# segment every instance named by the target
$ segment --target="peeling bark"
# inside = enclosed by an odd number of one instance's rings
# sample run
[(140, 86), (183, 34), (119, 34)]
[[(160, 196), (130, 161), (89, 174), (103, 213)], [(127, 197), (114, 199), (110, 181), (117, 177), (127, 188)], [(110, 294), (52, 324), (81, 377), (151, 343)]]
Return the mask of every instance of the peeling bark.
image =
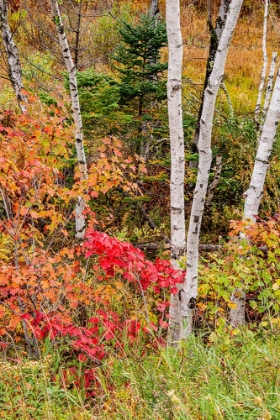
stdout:
[(25, 104), (27, 100), (26, 96), (22, 92), (23, 88), (22, 75), (22, 70), (18, 50), (13, 39), (13, 36), (9, 25), (7, 15), (8, 9), (7, 0), (0, 0), (0, 23), (2, 36), (2, 40), (5, 48), (8, 66), (9, 77), (15, 91), (16, 97), (20, 108), (23, 113), (27, 111)]
[[(77, 83), (76, 67), (71, 56), (71, 54), (67, 38), (62, 21), (57, 0), (50, 0), (52, 14), (54, 23), (55, 23), (65, 65), (67, 69), (69, 77), (70, 92), (72, 105), (72, 112), (76, 130), (75, 137), (75, 141), (78, 164), (82, 179), (87, 179), (88, 175), (87, 170), (86, 159), (83, 140), (83, 127), (79, 99)], [(83, 212), (85, 205), (84, 199), (82, 197), (78, 197), (76, 208), (75, 222), (76, 226), (76, 238), (81, 239), (84, 237), (85, 227), (85, 219)]]
[[(185, 223), (184, 200), (184, 174), (185, 168), (184, 145), (182, 111), (182, 70), (183, 46), (180, 25), (180, 0), (166, 0), (166, 17), (168, 41), (169, 58), (168, 63), (168, 78), (167, 85), (168, 107), (170, 137), (171, 159), (170, 198), (171, 206), (171, 261), (174, 268), (179, 269), (178, 259), (185, 254)], [(169, 332), (169, 344), (176, 345), (180, 337), (181, 322), (179, 293), (171, 296)], [(178, 285), (179, 290), (182, 285)]]
[(232, 0), (216, 54), (212, 72), (208, 81), (207, 87), (204, 93), (204, 100), (200, 124), (200, 128), (198, 145), (199, 151), (199, 160), (197, 180), (194, 195), (190, 219), (187, 242), (187, 270), (185, 282), (181, 294), (181, 319), (182, 326), (180, 336), (181, 340), (187, 338), (190, 334), (192, 330), (192, 313), (194, 308), (198, 290), (198, 253), (200, 229), (208, 183), (212, 157), (211, 144), (212, 126), (216, 100), (219, 88), (224, 72), (225, 64), (230, 42), (236, 25), (243, 1), (244, 0)]

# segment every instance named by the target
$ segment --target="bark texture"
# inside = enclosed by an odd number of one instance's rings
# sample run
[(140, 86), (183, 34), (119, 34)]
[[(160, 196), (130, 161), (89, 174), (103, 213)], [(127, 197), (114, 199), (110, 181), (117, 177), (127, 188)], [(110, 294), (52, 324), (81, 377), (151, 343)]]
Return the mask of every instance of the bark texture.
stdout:
[(272, 55), (272, 57), (270, 67), (267, 84), (266, 91), (264, 107), (263, 111), (266, 114), (271, 98), (272, 91), (273, 87), (273, 83), (275, 75), (276, 64), (277, 58), (277, 52), (273, 52)]
[(213, 26), (211, 15), (210, 5), (208, 5), (208, 24), (210, 32), (210, 41), (209, 50), (206, 67), (206, 72), (204, 82), (203, 92), (199, 110), (198, 114), (198, 118), (197, 122), (194, 136), (193, 145), (194, 152), (196, 152), (198, 148), (199, 135), (200, 129), (200, 122), (204, 101), (205, 90), (207, 87), (210, 76), (212, 72), (215, 58), (219, 43), (225, 24), (227, 15), (229, 8), (230, 0), (221, 0), (221, 4), (215, 26)]
[[(174, 268), (179, 269), (178, 261), (180, 257), (185, 254), (185, 223), (184, 200), (184, 175), (185, 169), (184, 144), (182, 114), (182, 70), (183, 48), (180, 26), (180, 0), (166, 0), (166, 17), (168, 41), (169, 58), (168, 63), (168, 78), (167, 85), (168, 107), (170, 137), (171, 159), (170, 200), (171, 206), (171, 261)], [(180, 309), (180, 292), (175, 295), (171, 295), (169, 339), (169, 344), (177, 343), (180, 337), (181, 322)]]
[(267, 28), (268, 10), (268, 6), (269, 0), (265, 0), (264, 9), (263, 33), (262, 41), (263, 63), (261, 75), (261, 79), (259, 87), (259, 91), (255, 111), (255, 117), (257, 121), (260, 113), (264, 87), (267, 68), (267, 63), (268, 59), (266, 46), (267, 34)]
[(79, 48), (81, 32), (81, 24), (82, 10), (83, 0), (80, 0), (79, 7), (78, 5), (77, 20), (77, 27), (75, 31), (75, 51), (74, 60), (76, 68), (77, 69), (79, 69), (78, 62), (79, 64)]
[(153, 0), (151, 1), (150, 10), (150, 14), (151, 16), (155, 16), (159, 13), (158, 0)]
[(244, 193), (245, 199), (244, 218), (255, 221), (255, 216), (257, 216), (262, 195), (267, 171), (269, 166), (272, 149), (280, 116), (280, 69), (279, 67), (277, 74), (271, 100), (263, 127), (253, 171), (249, 189)]
[[(278, 71), (274, 87), (271, 100), (263, 127), (259, 143), (253, 171), (249, 188), (244, 194), (245, 199), (244, 214), (244, 219), (246, 219), (254, 222), (259, 210), (260, 202), (262, 197), (266, 175), (269, 165), (271, 152), (275, 138), (277, 127), (280, 117), (280, 68)], [(230, 323), (235, 327), (240, 326), (245, 324), (245, 293), (242, 289), (238, 289), (231, 295), (231, 301), (235, 304), (235, 308), (230, 308)], [(246, 240), (246, 235), (242, 235)]]
[(0, 0), (0, 23), (1, 27), (2, 39), (7, 57), (9, 77), (14, 88), (18, 103), (20, 108), (23, 113), (27, 111), (25, 104), (27, 101), (26, 96), (22, 92), (23, 88), (22, 75), (22, 70), (18, 50), (13, 39), (13, 36), (9, 25), (7, 15), (8, 9), (7, 0)]
[[(77, 83), (76, 67), (72, 59), (67, 38), (62, 21), (57, 0), (51, 0), (50, 2), (53, 19), (57, 30), (59, 41), (63, 56), (65, 65), (69, 76), (69, 82), (73, 116), (76, 130), (75, 137), (75, 143), (79, 169), (82, 179), (87, 179), (88, 175), (87, 170), (86, 159), (83, 140), (83, 127), (80, 107)], [(85, 227), (85, 219), (83, 213), (85, 203), (83, 198), (79, 196), (76, 206), (76, 214), (75, 218), (76, 228), (76, 237), (81, 240), (84, 237)]]
[(216, 54), (212, 72), (208, 81), (207, 87), (204, 93), (204, 100), (200, 124), (200, 129), (198, 145), (199, 151), (199, 160), (197, 180), (195, 189), (189, 226), (187, 242), (187, 268), (186, 279), (181, 294), (181, 308), (182, 326), (180, 338), (184, 339), (192, 332), (192, 312), (194, 308), (198, 289), (198, 258), (199, 236), (207, 189), (212, 158), (211, 144), (212, 126), (216, 100), (220, 84), (224, 73), (224, 69), (229, 46), (239, 15), (243, 0), (232, 0)]

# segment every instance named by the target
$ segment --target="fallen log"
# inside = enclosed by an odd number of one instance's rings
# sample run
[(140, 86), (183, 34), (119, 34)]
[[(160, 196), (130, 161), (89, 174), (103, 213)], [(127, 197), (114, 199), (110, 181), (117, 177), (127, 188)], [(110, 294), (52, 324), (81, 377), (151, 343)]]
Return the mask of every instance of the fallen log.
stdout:
[[(136, 247), (142, 250), (149, 251), (156, 251), (160, 249), (168, 250), (172, 249), (170, 243), (164, 244), (155, 243), (149, 242), (142, 242), (140, 243), (132, 244)], [(222, 245), (208, 244), (200, 244), (199, 247), (199, 251), (202, 252), (217, 252), (222, 251), (224, 247)], [(264, 246), (259, 246), (259, 250), (266, 254), (268, 250), (268, 247)]]

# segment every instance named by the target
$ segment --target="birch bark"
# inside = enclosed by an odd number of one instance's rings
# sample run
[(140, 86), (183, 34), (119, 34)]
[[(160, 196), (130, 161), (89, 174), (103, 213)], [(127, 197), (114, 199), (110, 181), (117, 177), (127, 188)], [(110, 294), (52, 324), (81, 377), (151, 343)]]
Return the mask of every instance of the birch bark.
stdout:
[[(194, 149), (197, 150), (198, 146), (200, 126), (200, 120), (204, 103), (205, 90), (208, 84), (208, 81), (212, 71), (214, 63), (217, 50), (225, 24), (226, 19), (230, 4), (230, 0), (221, 0), (218, 16), (214, 27), (212, 23), (211, 8), (211, 4), (208, 4), (208, 24), (210, 32), (210, 43), (205, 75), (203, 91), (202, 97), (198, 114), (198, 118), (195, 131), (193, 143)], [(189, 166), (196, 166), (191, 161)]]
[[(275, 138), (277, 127), (280, 117), (280, 67), (278, 71), (274, 87), (271, 100), (263, 127), (259, 143), (253, 171), (249, 188), (244, 194), (245, 199), (244, 212), (244, 219), (246, 219), (254, 222), (259, 210), (260, 203), (262, 196), (266, 175), (269, 165), (269, 161)], [(230, 308), (229, 321), (235, 327), (245, 324), (245, 300), (246, 296), (245, 291), (239, 288), (231, 295), (231, 302), (235, 304), (235, 308)], [(244, 234), (243, 237), (247, 238)]]
[[(166, 0), (166, 18), (169, 56), (168, 63), (168, 78), (167, 85), (168, 107), (170, 137), (171, 159), (170, 200), (171, 212), (171, 261), (174, 268), (179, 269), (178, 259), (185, 254), (185, 223), (184, 200), (184, 175), (185, 169), (184, 144), (182, 114), (182, 72), (183, 46), (180, 25), (180, 0)], [(179, 302), (180, 291), (175, 295), (172, 294), (171, 298), (169, 332), (169, 344), (177, 343), (180, 337), (180, 300)]]
[(271, 61), (266, 90), (265, 100), (264, 107), (263, 112), (264, 110), (264, 114), (266, 114), (271, 98), (272, 88), (273, 90), (273, 84), (275, 73), (277, 57), (277, 52), (273, 52)]
[(158, 0), (153, 0), (151, 1), (150, 10), (150, 14), (151, 16), (155, 16), (159, 13)]
[[(67, 38), (62, 21), (57, 0), (50, 0), (51, 8), (53, 19), (56, 26), (58, 37), (64, 60), (64, 62), (68, 72), (73, 116), (76, 130), (75, 137), (75, 142), (78, 164), (82, 179), (87, 179), (88, 175), (87, 170), (86, 159), (83, 140), (83, 127), (80, 107), (77, 83), (76, 67), (71, 56), (71, 54)], [(83, 212), (85, 205), (84, 199), (82, 197), (78, 197), (76, 208), (75, 222), (76, 226), (76, 238), (81, 239), (84, 237), (85, 227), (85, 219)]]
[(180, 338), (184, 339), (192, 332), (192, 314), (198, 290), (198, 255), (199, 237), (202, 217), (204, 208), (212, 157), (211, 144), (212, 126), (216, 100), (219, 87), (223, 77), (225, 64), (230, 42), (236, 25), (243, 1), (244, 0), (232, 0), (216, 54), (212, 72), (208, 81), (207, 87), (204, 93), (204, 101), (200, 123), (200, 128), (198, 145), (199, 151), (199, 158), (198, 173), (191, 213), (187, 241), (187, 270), (185, 282), (181, 294), (181, 326)]
[(245, 199), (244, 214), (244, 218), (255, 221), (255, 216), (257, 216), (262, 195), (267, 171), (269, 166), (269, 161), (276, 133), (277, 126), (280, 118), (280, 69), (279, 67), (270, 104), (267, 113), (261, 136), (255, 161), (249, 189), (244, 193)]
[(255, 111), (255, 117), (257, 121), (260, 113), (264, 87), (267, 68), (267, 62), (268, 60), (266, 47), (267, 31), (268, 8), (268, 6), (269, 0), (265, 0), (264, 11), (263, 32), (262, 45), (263, 59), (263, 63), (261, 75), (261, 79), (259, 87), (259, 91)]
[(2, 39), (6, 53), (7, 60), (8, 64), (9, 77), (15, 91), (15, 92), (19, 106), (22, 112), (26, 112), (27, 109), (24, 103), (27, 102), (27, 98), (22, 92), (23, 88), (22, 75), (22, 70), (18, 50), (13, 39), (13, 36), (9, 25), (7, 16), (8, 10), (7, 0), (0, 0), (0, 23), (2, 35)]

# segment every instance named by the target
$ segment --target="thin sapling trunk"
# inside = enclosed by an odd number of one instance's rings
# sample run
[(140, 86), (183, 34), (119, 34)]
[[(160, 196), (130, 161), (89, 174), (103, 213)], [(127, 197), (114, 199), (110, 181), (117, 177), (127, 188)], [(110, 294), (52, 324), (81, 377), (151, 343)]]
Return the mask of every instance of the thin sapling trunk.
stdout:
[[(70, 92), (72, 105), (72, 112), (76, 130), (75, 137), (75, 141), (78, 165), (82, 180), (88, 178), (86, 159), (83, 140), (83, 126), (78, 91), (76, 67), (71, 56), (71, 54), (67, 38), (62, 21), (57, 0), (51, 0), (51, 7), (53, 19), (57, 30), (59, 41), (63, 56), (65, 65), (67, 69), (69, 77)], [(76, 228), (76, 238), (83, 239), (85, 231), (85, 219), (83, 212), (85, 205), (83, 197), (78, 197), (76, 208), (76, 214), (75, 218)]]
[(0, 0), (0, 23), (2, 36), (2, 40), (4, 45), (5, 50), (8, 64), (9, 77), (14, 89), (19, 106), (22, 112), (27, 112), (26, 104), (27, 100), (26, 96), (22, 92), (23, 88), (22, 75), (22, 70), (17, 47), (14, 41), (12, 32), (9, 25), (7, 16), (8, 12), (8, 6), (6, 0)]

